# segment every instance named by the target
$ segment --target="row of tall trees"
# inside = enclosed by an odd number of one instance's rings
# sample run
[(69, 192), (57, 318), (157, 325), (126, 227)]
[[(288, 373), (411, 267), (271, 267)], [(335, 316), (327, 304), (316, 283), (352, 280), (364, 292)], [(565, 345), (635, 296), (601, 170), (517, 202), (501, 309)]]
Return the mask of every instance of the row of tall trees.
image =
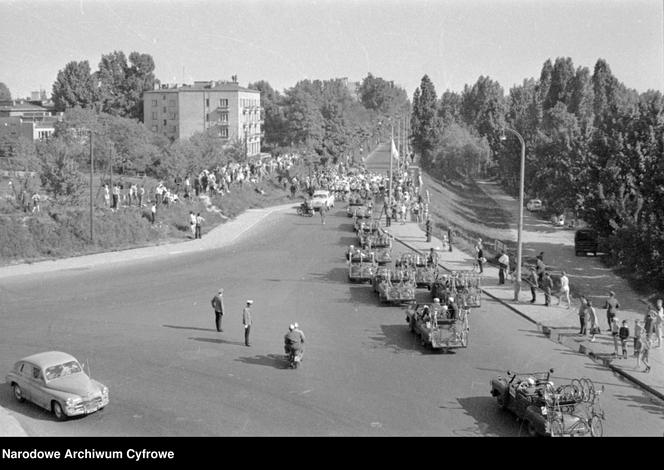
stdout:
[(324, 158), (334, 158), (348, 154), (362, 147), (367, 151), (372, 141), (388, 126), (380, 126), (381, 122), (407, 115), (410, 109), (410, 105), (406, 91), (390, 82), (369, 74), (362, 81), (356, 91), (346, 80), (339, 79), (323, 80), (301, 80), (282, 94), (275, 90), (265, 81), (253, 83), (249, 87), (260, 91), (265, 133), (264, 144), (267, 148), (297, 146), (305, 148)]
[(75, 107), (89, 108), (113, 115), (143, 120), (143, 92), (152, 89), (157, 81), (154, 74), (155, 66), (154, 60), (150, 55), (132, 51), (128, 59), (122, 51), (115, 51), (102, 56), (97, 70), (93, 72), (88, 61), (70, 61), (58, 74), (52, 88), (52, 97), (57, 108), (62, 111)]
[[(661, 92), (655, 91), (639, 92), (627, 88), (614, 76), (605, 60), (599, 58), (592, 71), (586, 67), (576, 67), (569, 56), (544, 62), (539, 79), (529, 78), (505, 93), (500, 85), (488, 77), (480, 77), (473, 86), (466, 85), (461, 93), (447, 91), (438, 99), (433, 85), (428, 77), (424, 77), (414, 95), (411, 132), (413, 145), (422, 157), (423, 165), (433, 172), (471, 175), (489, 171), (498, 177), (507, 191), (517, 195), (520, 166), (520, 142), (508, 133), (506, 141), (501, 139), (506, 126), (522, 134), (526, 145), (525, 190), (528, 197), (541, 197), (553, 213), (572, 212), (588, 222), (608, 239), (611, 258), (640, 276), (664, 279), (664, 103)], [(458, 142), (475, 142), (466, 153), (460, 152)]]

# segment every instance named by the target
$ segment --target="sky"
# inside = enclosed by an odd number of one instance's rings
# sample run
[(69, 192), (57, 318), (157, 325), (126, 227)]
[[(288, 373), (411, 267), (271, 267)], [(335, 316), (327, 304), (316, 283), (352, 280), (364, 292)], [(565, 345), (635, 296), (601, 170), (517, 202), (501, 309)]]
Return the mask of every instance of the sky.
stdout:
[(6, 83), (15, 99), (44, 88), (49, 94), (59, 71), (69, 62), (87, 60), (96, 71), (102, 55), (118, 50), (128, 56), (133, 51), (150, 54), (156, 63), (155, 76), (163, 83), (191, 83), (195, 80), (230, 80), (236, 74), (241, 85), (264, 80), (281, 92), (303, 79), (328, 79), (345, 77), (359, 82), (369, 74), (393, 81), (406, 90), (410, 98), (426, 73), (439, 94), (447, 90), (459, 92), (485, 75), (501, 84), (506, 93), (527, 78), (538, 78), (544, 61), (569, 56), (576, 67), (583, 66), (592, 70), (599, 57), (606, 60), (615, 76), (628, 87), (643, 92), (649, 89), (664, 90), (664, 0), (245, 0), (0, 0), (0, 82)]

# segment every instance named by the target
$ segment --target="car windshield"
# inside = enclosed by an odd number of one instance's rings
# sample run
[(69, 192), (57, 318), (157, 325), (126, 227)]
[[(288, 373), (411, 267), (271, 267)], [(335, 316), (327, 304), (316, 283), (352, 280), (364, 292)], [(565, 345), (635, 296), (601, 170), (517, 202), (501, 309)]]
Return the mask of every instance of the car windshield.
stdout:
[(45, 376), (47, 381), (48, 381), (68, 376), (82, 371), (80, 364), (76, 361), (70, 361), (65, 363), (49, 367), (45, 371)]

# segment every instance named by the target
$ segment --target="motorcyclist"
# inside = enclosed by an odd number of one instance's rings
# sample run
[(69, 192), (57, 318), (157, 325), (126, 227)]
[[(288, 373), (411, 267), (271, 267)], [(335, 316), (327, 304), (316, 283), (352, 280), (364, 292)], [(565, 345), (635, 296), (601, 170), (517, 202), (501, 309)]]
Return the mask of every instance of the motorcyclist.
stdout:
[(284, 339), (285, 343), (284, 346), (284, 350), (289, 357), (291, 354), (296, 355), (302, 351), (303, 336), (301, 331), (296, 331), (294, 324), (289, 324), (289, 332), (285, 335)]

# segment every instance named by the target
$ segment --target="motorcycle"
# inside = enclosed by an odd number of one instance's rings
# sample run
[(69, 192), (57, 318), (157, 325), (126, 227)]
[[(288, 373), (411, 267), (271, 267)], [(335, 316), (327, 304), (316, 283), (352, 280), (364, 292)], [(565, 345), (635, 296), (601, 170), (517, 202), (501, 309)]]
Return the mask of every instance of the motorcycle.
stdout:
[(295, 349), (288, 346), (284, 348), (288, 351), (286, 351), (286, 358), (288, 362), (288, 367), (293, 368), (291, 369), (296, 369), (302, 360), (303, 353), (303, 349), (299, 348), (300, 349)]
[(302, 203), (301, 205), (297, 207), (297, 214), (301, 216), (304, 216), (311, 217), (314, 215), (314, 211), (312, 207), (311, 207), (305, 203)]

